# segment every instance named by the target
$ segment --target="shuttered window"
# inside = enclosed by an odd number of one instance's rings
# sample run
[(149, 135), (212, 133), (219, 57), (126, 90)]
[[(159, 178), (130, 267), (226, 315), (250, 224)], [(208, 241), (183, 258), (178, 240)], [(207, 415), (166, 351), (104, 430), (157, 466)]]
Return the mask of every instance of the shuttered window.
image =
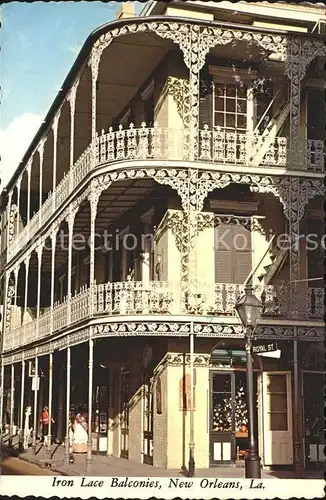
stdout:
[(252, 253), (251, 232), (242, 225), (230, 224), (220, 224), (215, 229), (215, 281), (218, 283), (235, 283), (242, 284), (246, 279), (252, 270)]

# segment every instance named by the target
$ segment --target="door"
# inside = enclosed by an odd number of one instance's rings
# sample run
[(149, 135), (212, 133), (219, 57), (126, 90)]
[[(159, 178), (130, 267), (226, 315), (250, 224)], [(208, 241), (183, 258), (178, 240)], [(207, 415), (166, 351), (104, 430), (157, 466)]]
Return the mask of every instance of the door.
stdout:
[(235, 376), (234, 372), (212, 372), (210, 378), (210, 465), (229, 464), (234, 463), (236, 458), (235, 441), (235, 400), (234, 396), (235, 392)]
[(259, 434), (262, 445), (263, 457), (264, 465), (289, 465), (293, 464), (292, 407), (291, 372), (280, 371), (276, 372), (264, 372), (262, 375), (262, 385), (259, 394), (260, 403), (259, 405), (261, 414)]

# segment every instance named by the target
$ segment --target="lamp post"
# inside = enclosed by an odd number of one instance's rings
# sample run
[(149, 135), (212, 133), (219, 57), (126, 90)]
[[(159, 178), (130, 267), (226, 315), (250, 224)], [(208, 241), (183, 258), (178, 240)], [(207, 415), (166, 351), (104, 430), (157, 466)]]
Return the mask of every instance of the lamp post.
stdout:
[(246, 368), (247, 376), (247, 396), (249, 419), (249, 450), (245, 460), (245, 478), (260, 478), (261, 474), (260, 457), (258, 456), (255, 432), (254, 394), (253, 385), (252, 341), (253, 335), (260, 314), (262, 305), (258, 298), (253, 293), (253, 288), (251, 284), (247, 284), (245, 287), (244, 295), (239, 298), (235, 304), (235, 308), (245, 329)]

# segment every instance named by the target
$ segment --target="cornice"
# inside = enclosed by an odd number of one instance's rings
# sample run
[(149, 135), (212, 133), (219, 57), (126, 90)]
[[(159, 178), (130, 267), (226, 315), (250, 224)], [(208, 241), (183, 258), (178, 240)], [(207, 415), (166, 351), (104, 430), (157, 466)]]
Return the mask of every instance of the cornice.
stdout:
[[(69, 331), (57, 338), (51, 338), (37, 346), (27, 346), (13, 353), (2, 353), (2, 362), (6, 365), (34, 358), (36, 356), (43, 356), (57, 350), (62, 350), (86, 342), (90, 339), (97, 339), (107, 337), (125, 337), (150, 336), (181, 337), (188, 338), (190, 331), (189, 317), (183, 321), (171, 321), (169, 317), (165, 320), (161, 318), (144, 321), (139, 319), (115, 320), (104, 324), (86, 325), (79, 330)], [(324, 342), (325, 328), (322, 323), (320, 327), (312, 326), (301, 327), (299, 320), (295, 331), (295, 326), (277, 325), (261, 325), (257, 327), (254, 336), (256, 340), (290, 341), (296, 339), (303, 342)], [(198, 316), (194, 328), (195, 337), (225, 339), (231, 338), (238, 339), (244, 339), (243, 327), (239, 325), (200, 322)], [(206, 366), (207, 360), (207, 354), (195, 353), (195, 366)], [(164, 363), (175, 365), (181, 362), (179, 358), (180, 353), (174, 353), (174, 357), (170, 359), (171, 353), (167, 353)], [(188, 356), (186, 362), (190, 361)]]

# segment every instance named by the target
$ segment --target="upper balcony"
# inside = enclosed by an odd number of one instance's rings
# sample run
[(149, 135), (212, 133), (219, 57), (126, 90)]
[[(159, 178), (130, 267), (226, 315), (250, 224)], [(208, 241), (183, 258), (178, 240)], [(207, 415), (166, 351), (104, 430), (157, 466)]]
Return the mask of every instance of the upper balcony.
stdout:
[[(135, 128), (132, 123), (126, 130), (120, 125), (116, 132), (111, 127), (107, 133), (103, 131), (95, 139), (67, 173), (42, 205), (40, 210), (35, 214), (19, 234), (15, 236), (8, 249), (7, 258), (11, 259), (33, 238), (39, 230), (61, 207), (84, 180), (99, 167), (114, 164), (117, 172), (121, 166), (126, 167), (141, 168), (145, 166), (150, 166), (150, 162), (197, 162), (204, 165), (215, 165), (220, 168), (238, 166), (244, 171), (252, 172), (252, 168), (260, 166), (270, 173), (270, 169), (283, 169), (290, 163), (291, 159), (288, 138), (279, 136), (271, 141), (268, 135), (225, 130), (220, 127), (209, 129), (207, 125), (199, 131), (194, 156), (190, 158), (186, 140), (187, 131), (183, 129), (174, 129), (161, 127), (157, 122), (150, 128), (144, 122), (140, 128)], [(297, 170), (320, 172), (324, 170), (325, 155), (324, 142), (320, 140), (301, 141)]]
[[(317, 115), (324, 103), (324, 69), (314, 63), (323, 52), (313, 39), (304, 39), (305, 49), (309, 54), (305, 76), (299, 81), (289, 67), (290, 45), (287, 35), (264, 33), (250, 25), (233, 29), (220, 23), (204, 23), (199, 19), (187, 20), (169, 17), (169, 23), (166, 19), (148, 20), (120, 20), (117, 26), (106, 25), (92, 35), (67, 77), (43, 124), (8, 186), (9, 205), (8, 214), (15, 222), (16, 229), (9, 228), (8, 261), (23, 248), (62, 206), (101, 167), (110, 169), (154, 167), (174, 168), (177, 163), (185, 162), (187, 168), (196, 162), (196, 168), (212, 168), (223, 171), (232, 170), (284, 175), (290, 170), (305, 175), (321, 176), (324, 169), (324, 122)], [(194, 25), (203, 38), (201, 66), (195, 76), (189, 69), (189, 60), (199, 55), (185, 39)]]
[[(236, 300), (244, 290), (244, 285), (220, 283), (175, 283), (159, 281), (129, 281), (99, 284), (92, 287), (83, 289), (73, 297), (55, 305), (52, 311), (47, 309), (37, 320), (31, 317), (29, 322), (6, 332), (4, 339), (4, 351), (14, 350), (37, 341), (48, 339), (53, 335), (57, 334), (88, 320), (99, 318), (121, 320), (125, 318), (129, 321), (143, 321), (147, 316), (168, 320), (172, 316), (181, 318), (200, 316), (203, 321), (208, 321), (214, 317), (227, 318), (234, 322), (238, 322), (234, 307)], [(270, 285), (260, 285), (255, 288), (255, 294), (261, 299), (263, 307), (261, 320), (262, 324), (268, 320), (280, 320), (291, 319), (289, 315), (291, 298), (295, 293), (299, 300), (298, 310), (292, 319), (302, 321), (319, 321), (323, 319), (324, 311), (324, 289), (282, 285), (278, 286)]]

